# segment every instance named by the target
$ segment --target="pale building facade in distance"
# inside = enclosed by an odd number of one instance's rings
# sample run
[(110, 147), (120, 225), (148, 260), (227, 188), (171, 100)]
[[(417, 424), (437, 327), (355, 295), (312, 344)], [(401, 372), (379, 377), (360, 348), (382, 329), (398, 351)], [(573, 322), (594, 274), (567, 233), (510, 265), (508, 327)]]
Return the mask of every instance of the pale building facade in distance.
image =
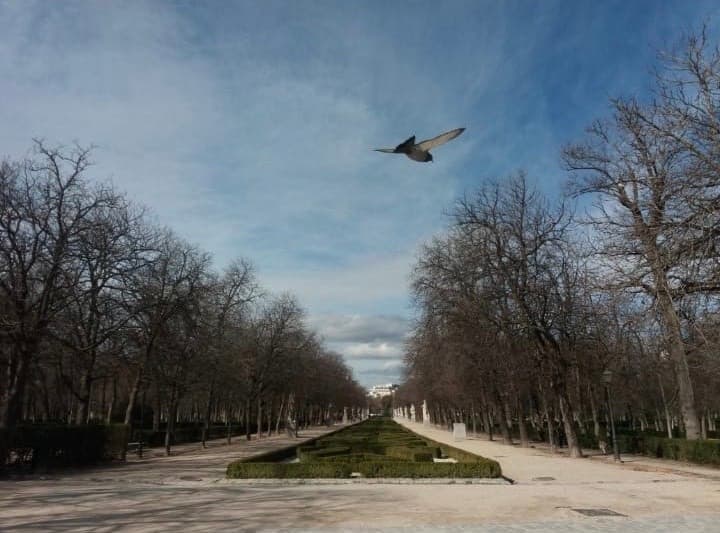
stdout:
[(369, 395), (374, 398), (378, 398), (392, 395), (400, 386), (396, 384), (385, 384), (383, 385), (376, 385), (369, 389), (368, 392)]

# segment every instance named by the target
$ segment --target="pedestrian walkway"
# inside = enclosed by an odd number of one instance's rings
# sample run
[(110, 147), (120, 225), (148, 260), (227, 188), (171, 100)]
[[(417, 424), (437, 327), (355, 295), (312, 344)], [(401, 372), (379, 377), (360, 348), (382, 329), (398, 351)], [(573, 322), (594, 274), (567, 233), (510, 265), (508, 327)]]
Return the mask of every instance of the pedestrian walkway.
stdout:
[(181, 484), (185, 482), (216, 482), (225, 478), (227, 465), (233, 461), (291, 446), (297, 446), (303, 442), (340, 429), (345, 426), (340, 424), (332, 426), (315, 426), (300, 430), (297, 438), (282, 433), (258, 438), (256, 434), (251, 435), (251, 440), (247, 440), (245, 436), (232, 437), (230, 445), (225, 438), (206, 441), (206, 448), (199, 442), (181, 444), (171, 447), (171, 456), (166, 456), (164, 447), (144, 448), (142, 459), (135, 454), (128, 454), (125, 462), (103, 465), (95, 468), (67, 469), (40, 476), (36, 475), (30, 478), (49, 478), (55, 480), (73, 480), (112, 481), (134, 483), (146, 483), (155, 485), (172, 484)]
[(141, 472), (147, 472), (154, 480), (166, 483), (181, 481), (217, 481), (224, 478), (228, 464), (233, 461), (291, 446), (296, 446), (306, 441), (340, 429), (345, 426), (340, 424), (331, 426), (315, 426), (300, 430), (297, 437), (289, 436), (285, 433), (276, 434), (269, 437), (253, 434), (248, 441), (245, 436), (234, 436), (229, 445), (226, 438), (207, 441), (204, 449), (201, 443), (188, 443), (174, 446), (169, 457), (165, 455), (165, 447), (160, 447), (144, 450), (143, 459), (129, 454), (126, 466), (115, 470), (122, 475), (137, 481)]
[[(699, 476), (699, 471), (638, 470), (634, 464), (616, 465), (603, 459), (574, 459), (550, 454), (541, 447), (525, 449), (475, 438), (455, 443), (449, 431), (402, 422), (418, 433), (499, 460), (506, 475), (515, 478), (516, 484), (466, 484), (459, 480), (453, 484), (300, 484), (254, 485), (224, 479), (225, 467), (232, 460), (302, 442), (282, 435), (248, 442), (238, 437), (231, 446), (216, 440), (204, 451), (199, 444), (178, 446), (172, 457), (163, 457), (161, 449), (142, 459), (130, 458), (127, 464), (23, 481), (0, 481), (0, 532), (53, 532), (200, 531), (306, 531), (330, 533), (351, 531), (532, 532), (614, 532), (681, 531), (685, 533), (720, 532), (720, 480)], [(338, 427), (301, 431), (302, 438), (311, 438)]]
[(656, 460), (635, 455), (623, 455), (623, 463), (614, 463), (612, 456), (600, 455), (594, 452), (585, 458), (572, 459), (562, 454), (552, 453), (547, 446), (541, 443), (535, 444), (528, 448), (522, 448), (518, 444), (508, 445), (495, 441), (489, 441), (485, 435), (470, 435), (467, 439), (457, 442), (453, 440), (452, 432), (435, 426), (426, 425), (397, 417), (396, 422), (421, 435), (498, 461), (502, 467), (503, 475), (518, 483), (560, 483), (565, 484), (586, 483), (639, 482), (660, 480), (677, 481), (691, 477), (720, 481), (720, 469), (686, 464), (675, 461)]

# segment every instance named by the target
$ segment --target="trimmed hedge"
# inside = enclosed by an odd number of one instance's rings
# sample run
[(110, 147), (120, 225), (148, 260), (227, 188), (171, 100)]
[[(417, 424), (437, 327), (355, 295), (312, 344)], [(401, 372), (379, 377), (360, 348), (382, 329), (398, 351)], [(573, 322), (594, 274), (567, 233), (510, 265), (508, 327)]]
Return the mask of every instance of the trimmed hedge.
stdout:
[(250, 463), (238, 461), (227, 466), (227, 478), (246, 479), (272, 478), (289, 479), (328, 478), (349, 478), (353, 468), (349, 463), (337, 462), (290, 463)]
[(296, 457), (296, 446), (289, 446), (291, 447), (282, 448), (277, 450), (271, 451), (245, 459), (243, 459), (243, 462), (250, 463), (266, 463), (279, 462)]
[(501, 476), (501, 470), (497, 461), (485, 460), (471, 463), (439, 463), (417, 462), (385, 462), (363, 463), (358, 465), (359, 471), (364, 477), (373, 478), (496, 478)]
[(358, 453), (356, 454), (352, 454), (337, 456), (324, 457), (321, 460), (325, 462), (345, 462), (355, 464), (365, 462), (402, 462), (403, 459), (380, 454), (364, 453)]
[[(616, 435), (618, 447), (620, 453), (636, 454), (659, 458), (671, 459), (693, 463), (720, 466), (720, 440), (688, 440), (681, 438), (669, 438), (661, 436), (656, 436), (656, 431), (641, 433), (621, 433)], [(598, 448), (597, 440), (593, 435), (585, 434), (581, 440), (582, 447), (596, 449)], [(608, 449), (612, 450), (612, 438), (608, 436), (607, 441)]]
[(4, 466), (9, 463), (20, 464), (30, 464), (32, 469), (68, 466), (80, 466), (93, 464), (114, 459), (124, 459), (127, 447), (129, 427), (123, 424), (101, 425), (82, 425), (74, 426), (51, 424), (36, 424), (32, 425), (24, 425), (9, 429), (0, 430), (0, 457)]
[[(348, 478), (353, 473), (360, 473), (363, 477), (441, 478), (501, 477), (500, 465), (495, 461), (477, 456), (471, 453), (424, 438), (412, 433), (393, 421), (375, 419), (343, 429), (297, 447), (297, 453), (300, 463), (272, 463), (267, 461), (286, 459), (291, 456), (288, 449), (280, 450), (275, 459), (269, 454), (232, 463), (228, 466), (227, 473), (228, 478), (280, 478)], [(457, 463), (434, 463), (433, 459), (443, 453), (461, 461)]]
[(499, 464), (495, 461), (449, 445), (435, 441), (431, 439), (427, 439), (430, 444), (440, 449), (442, 456), (454, 458), (459, 462), (455, 464), (464, 463), (481, 463), (487, 461), (494, 462), (499, 470), (500, 468)]
[(638, 453), (654, 457), (670, 459), (708, 465), (720, 466), (720, 441), (712, 440), (696, 440), (674, 439), (655, 437), (641, 437), (632, 442), (638, 449)]
[(352, 450), (347, 446), (334, 446), (330, 447), (297, 447), (297, 456), (302, 461), (314, 461), (321, 458), (333, 456), (347, 455)]
[[(202, 439), (202, 426), (198, 425), (177, 427), (171, 432), (171, 445), (195, 442), (200, 442)], [(135, 429), (133, 432), (133, 441), (143, 441), (148, 447), (165, 446), (165, 440), (166, 430), (162, 429), (155, 431), (151, 429)], [(227, 425), (212, 425), (208, 430), (206, 436), (206, 440), (218, 439), (227, 437)], [(231, 437), (245, 435), (245, 429), (239, 425), (233, 425), (231, 429)]]
[(385, 455), (395, 458), (411, 461), (432, 462), (434, 457), (440, 457), (440, 448), (431, 448), (426, 445), (423, 447), (413, 447), (395, 446), (386, 448)]
[(286, 479), (330, 478), (349, 478), (353, 472), (358, 472), (368, 478), (498, 478), (501, 474), (499, 466), (496, 461), (487, 460), (482, 462), (466, 463), (436, 463), (381, 461), (353, 463), (341, 462), (285, 463), (245, 463), (240, 461), (229, 464), (226, 477), (238, 479), (265, 479), (269, 478)]

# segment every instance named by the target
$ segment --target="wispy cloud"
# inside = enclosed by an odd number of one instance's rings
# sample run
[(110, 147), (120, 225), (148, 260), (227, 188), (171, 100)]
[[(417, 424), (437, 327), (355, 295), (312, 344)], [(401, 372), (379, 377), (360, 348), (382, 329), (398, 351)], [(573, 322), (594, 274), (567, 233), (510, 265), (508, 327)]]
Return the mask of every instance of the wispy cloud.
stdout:
[(409, 326), (407, 318), (396, 315), (318, 315), (311, 318), (311, 322), (329, 342), (345, 342), (368, 343), (387, 341), (394, 342), (399, 342), (406, 336)]
[[(647, 4), (486, 2), (390, 4), (370, 2), (348, 8), (336, 2), (194, 3), (138, 2), (26, 2), (0, 2), (0, 145), (5, 156), (22, 157), (35, 136), (53, 143), (95, 143), (93, 177), (108, 179), (153, 209), (160, 221), (215, 255), (218, 266), (239, 255), (252, 258), (269, 289), (295, 291), (327, 339), (340, 344), (366, 380), (398, 373), (398, 366), (369, 370), (371, 358), (396, 357), (401, 345), (402, 320), (408, 315), (407, 280), (418, 244), (447, 223), (442, 213), (456, 195), (485, 179), (526, 167), (545, 190), (557, 192), (564, 178), (556, 161), (560, 144), (578, 135), (586, 123), (603, 113), (608, 95), (641, 89), (654, 53), (651, 45), (718, 11), (713, 2)], [(414, 164), (405, 158), (371, 152), (371, 148), (394, 144), (415, 133), (420, 139), (460, 125), (469, 128), (463, 136), (437, 151), (435, 164)]]

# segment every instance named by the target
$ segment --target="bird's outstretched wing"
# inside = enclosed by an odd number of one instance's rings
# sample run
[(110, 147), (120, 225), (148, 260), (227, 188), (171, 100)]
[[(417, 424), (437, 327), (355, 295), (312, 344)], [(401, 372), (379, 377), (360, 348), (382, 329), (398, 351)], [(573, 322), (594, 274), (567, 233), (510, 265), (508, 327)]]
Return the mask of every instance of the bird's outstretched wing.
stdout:
[(409, 149), (415, 145), (415, 135), (414, 135), (407, 139), (397, 146), (395, 150), (399, 152), (401, 152), (405, 149)]
[(391, 148), (385, 148), (381, 149), (374, 149), (374, 151), (377, 151), (385, 153), (395, 153), (395, 149)]
[(430, 139), (422, 141), (416, 145), (416, 149), (417, 148), (423, 151), (428, 151), (449, 141), (455, 138), (461, 134), (466, 128), (458, 128), (447, 132)]

